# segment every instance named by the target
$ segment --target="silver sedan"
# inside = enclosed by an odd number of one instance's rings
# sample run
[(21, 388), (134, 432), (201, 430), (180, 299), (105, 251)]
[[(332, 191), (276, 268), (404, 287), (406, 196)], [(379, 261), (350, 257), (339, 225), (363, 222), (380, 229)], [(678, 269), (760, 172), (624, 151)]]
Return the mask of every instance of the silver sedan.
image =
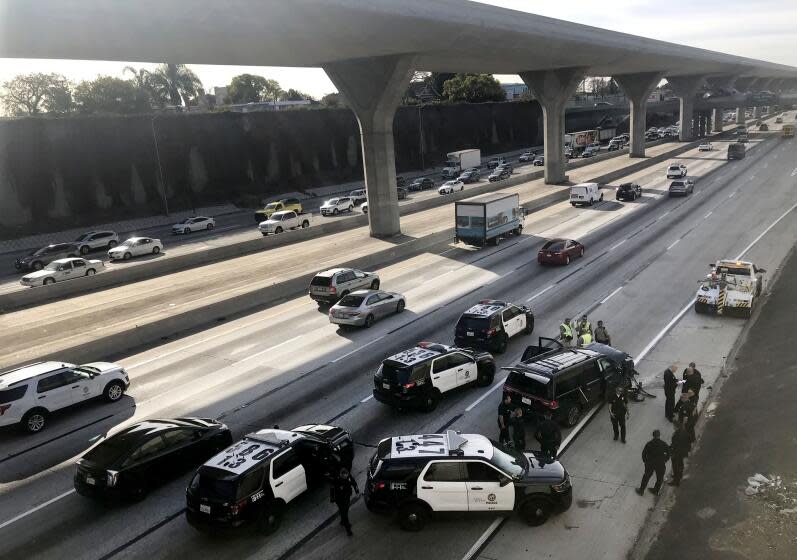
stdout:
[(378, 318), (395, 313), (401, 313), (407, 304), (403, 295), (379, 290), (358, 290), (345, 296), (329, 310), (329, 319), (331, 323), (341, 325), (370, 327)]

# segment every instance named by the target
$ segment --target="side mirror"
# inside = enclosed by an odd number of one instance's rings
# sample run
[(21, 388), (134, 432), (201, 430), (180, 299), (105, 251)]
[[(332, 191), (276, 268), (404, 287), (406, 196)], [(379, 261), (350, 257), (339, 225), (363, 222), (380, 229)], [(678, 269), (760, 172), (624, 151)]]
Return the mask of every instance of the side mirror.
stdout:
[(504, 487), (510, 483), (511, 481), (508, 477), (502, 476), (500, 476), (499, 481), (500, 487)]

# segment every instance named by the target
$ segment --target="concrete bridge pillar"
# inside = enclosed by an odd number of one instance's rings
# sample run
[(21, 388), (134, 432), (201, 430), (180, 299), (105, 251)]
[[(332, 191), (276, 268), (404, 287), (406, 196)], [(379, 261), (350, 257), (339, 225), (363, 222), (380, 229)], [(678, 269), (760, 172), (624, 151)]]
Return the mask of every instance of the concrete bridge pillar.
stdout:
[(723, 108), (714, 108), (712, 111), (712, 132), (718, 133), (723, 131)]
[(520, 76), (534, 97), (541, 105), (543, 112), (544, 134), (544, 179), (546, 184), (559, 184), (567, 181), (563, 151), (565, 126), (564, 121), (564, 112), (566, 104), (585, 75), (585, 68), (561, 68), (553, 70), (520, 72)]
[(695, 132), (693, 125), (695, 94), (705, 81), (705, 77), (701, 75), (688, 75), (686, 76), (678, 76), (668, 77), (667, 80), (676, 95), (680, 100), (680, 110), (679, 123), (680, 127), (679, 138), (680, 141), (688, 142), (694, 140)]
[(658, 72), (627, 74), (613, 76), (613, 78), (629, 99), (630, 111), (630, 146), (629, 157), (645, 157), (646, 106), (648, 97), (661, 80), (664, 73)]
[(762, 115), (762, 107), (760, 106), (755, 106), (753, 109), (753, 119), (760, 119)]
[(389, 237), (401, 234), (397, 195), (393, 127), (395, 113), (412, 75), (415, 58), (411, 56), (384, 56), (331, 63), (323, 67), (326, 73), (339, 91), (343, 94), (356, 116), (360, 127), (365, 184), (368, 201), (370, 232), (372, 237)]
[(746, 107), (742, 106), (736, 108), (736, 124), (739, 125), (745, 124), (746, 114)]

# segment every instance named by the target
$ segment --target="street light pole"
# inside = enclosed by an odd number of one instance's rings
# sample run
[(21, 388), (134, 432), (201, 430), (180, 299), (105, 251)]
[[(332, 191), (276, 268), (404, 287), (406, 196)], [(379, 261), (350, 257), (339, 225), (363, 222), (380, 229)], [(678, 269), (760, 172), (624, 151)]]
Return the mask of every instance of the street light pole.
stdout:
[(169, 217), (169, 210), (165, 187), (166, 187), (165, 182), (158, 144), (155, 126), (155, 121), (159, 115), (157, 113), (151, 120), (152, 135), (158, 164), (162, 198), (164, 207), (165, 215)]

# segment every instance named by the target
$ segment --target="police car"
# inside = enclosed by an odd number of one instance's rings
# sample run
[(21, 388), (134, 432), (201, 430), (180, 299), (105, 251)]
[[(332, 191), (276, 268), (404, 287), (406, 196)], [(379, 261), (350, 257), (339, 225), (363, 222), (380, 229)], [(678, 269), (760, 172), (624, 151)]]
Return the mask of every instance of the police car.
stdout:
[(349, 434), (339, 427), (312, 424), (298, 427), (292, 430), (266, 429), (250, 434), (204, 463), (193, 477), (186, 491), (187, 508), (186, 515), (188, 522), (196, 528), (212, 530), (237, 527), (249, 521), (255, 521), (263, 531), (269, 533), (278, 528), (285, 506), (310, 488), (323, 482), (329, 473), (341, 467), (351, 468), (353, 457), (353, 444)]
[(487, 386), (492, 383), (496, 367), (493, 355), (471, 349), (453, 347), (429, 342), (421, 342), (417, 346), (394, 355), (383, 361), (374, 376), (374, 399), (398, 408), (419, 407), (427, 411), (435, 409), (442, 394), (462, 386), (474, 383), (478, 386)]
[(485, 347), (500, 355), (506, 350), (509, 339), (519, 334), (531, 334), (534, 327), (534, 316), (531, 310), (524, 306), (496, 300), (482, 300), (462, 314), (455, 327), (455, 342), (456, 346), (479, 347)]
[(530, 526), (542, 525), (553, 512), (567, 510), (572, 502), (572, 489), (569, 474), (558, 461), (542, 462), (533, 454), (504, 449), (483, 435), (458, 433), (449, 429), (445, 434), (433, 434), (398, 436), (382, 440), (370, 461), (364, 498), (367, 508), (374, 512), (396, 512), (399, 525), (407, 531), (418, 531), (424, 527), (433, 512), (518, 512)]

